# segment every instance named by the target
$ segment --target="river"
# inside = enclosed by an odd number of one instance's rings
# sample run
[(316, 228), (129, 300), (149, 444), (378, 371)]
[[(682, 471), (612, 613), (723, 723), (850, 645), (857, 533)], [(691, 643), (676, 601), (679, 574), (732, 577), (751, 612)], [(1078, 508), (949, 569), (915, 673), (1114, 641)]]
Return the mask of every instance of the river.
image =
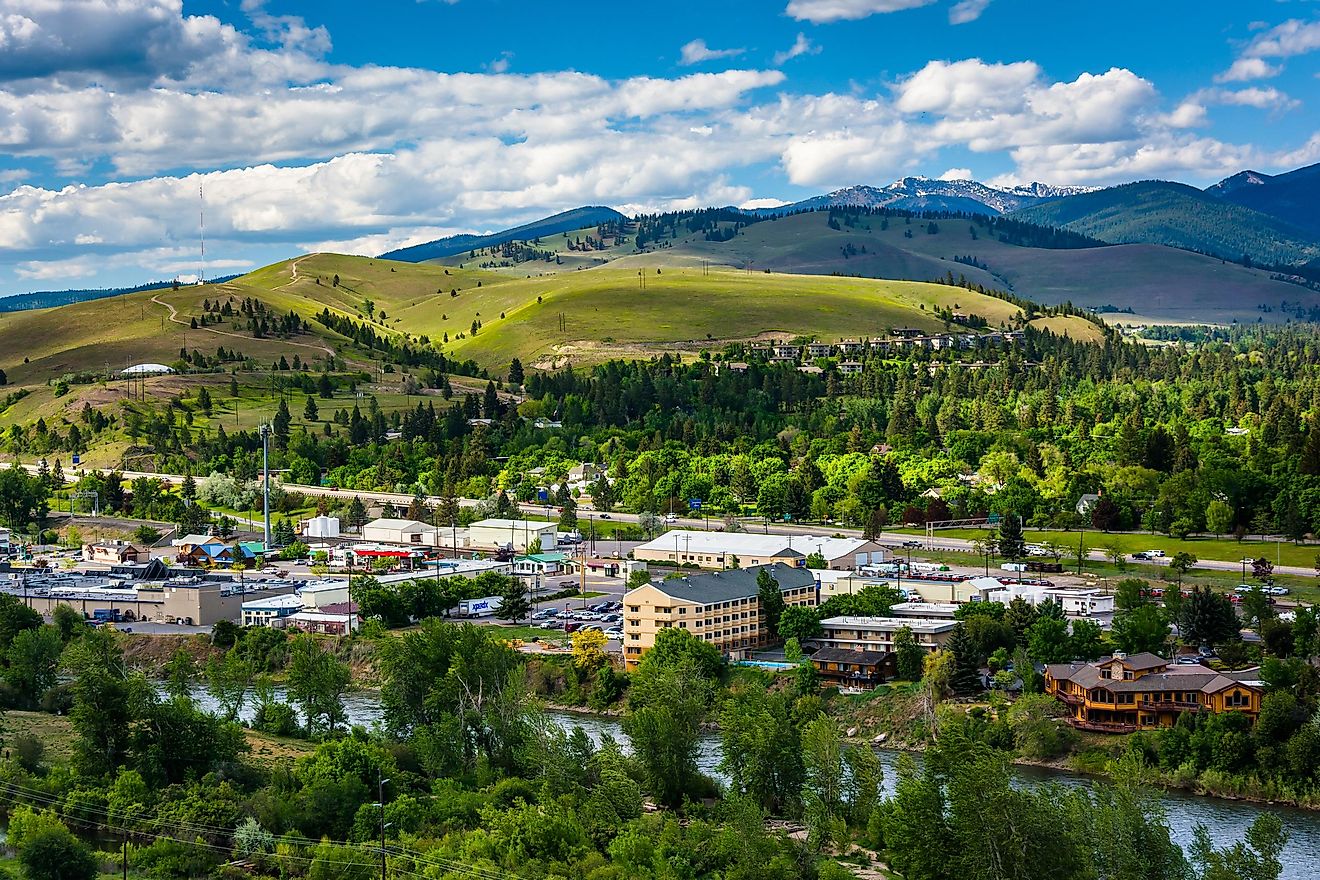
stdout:
[[(1216, 846), (1223, 846), (1244, 840), (1247, 828), (1262, 811), (1269, 811), (1279, 816), (1290, 839), (1282, 857), (1283, 869), (1280, 880), (1312, 880), (1320, 874), (1320, 813), (1287, 807), (1200, 796), (1174, 789), (1162, 792), (1161, 796), (1175, 841), (1185, 848), (1192, 842), (1194, 826), (1204, 824)], [(549, 716), (567, 730), (579, 725), (596, 744), (606, 736), (614, 737), (627, 750), (629, 743), (617, 719), (555, 711)], [(1052, 783), (1078, 787), (1106, 784), (1086, 776), (1040, 768), (1018, 766), (1014, 772), (1022, 785)], [(345, 705), (350, 724), (370, 727), (380, 722), (382, 714), (376, 691), (360, 691), (347, 695)], [(708, 734), (701, 737), (698, 765), (703, 772), (722, 780), (719, 769), (721, 746), (718, 735)], [(892, 793), (897, 777), (898, 753), (891, 750), (877, 750), (885, 774), (883, 788), (886, 794)], [(200, 707), (213, 711), (217, 706), (202, 687), (194, 693)], [(248, 720), (252, 708), (249, 704), (242, 713)], [(283, 688), (277, 688), (277, 699), (285, 699)]]

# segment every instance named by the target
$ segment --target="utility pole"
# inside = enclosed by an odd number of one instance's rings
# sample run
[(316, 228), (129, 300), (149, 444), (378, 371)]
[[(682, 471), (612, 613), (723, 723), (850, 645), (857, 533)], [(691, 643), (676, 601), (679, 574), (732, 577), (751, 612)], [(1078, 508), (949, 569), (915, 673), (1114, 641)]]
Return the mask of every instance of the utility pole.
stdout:
[(262, 442), (263, 460), (263, 514), (264, 536), (264, 549), (269, 550), (271, 543), (271, 533), (269, 499), (269, 468), (268, 451), (270, 428), (270, 424), (264, 423), (258, 427)]
[(383, 778), (383, 773), (378, 769), (378, 791), (380, 814), (380, 822), (379, 826), (381, 862), (381, 880), (386, 880), (387, 863), (386, 842), (386, 829), (387, 825), (385, 821), (383, 789), (385, 783), (390, 780)]

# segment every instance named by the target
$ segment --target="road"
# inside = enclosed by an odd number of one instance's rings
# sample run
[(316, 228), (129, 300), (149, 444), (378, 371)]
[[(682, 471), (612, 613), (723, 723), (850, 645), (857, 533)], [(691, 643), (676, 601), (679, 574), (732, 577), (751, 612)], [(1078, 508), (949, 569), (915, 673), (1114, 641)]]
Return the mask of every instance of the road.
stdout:
[[(781, 535), (795, 535), (862, 537), (861, 530), (836, 526), (793, 523), (768, 523), (745, 519), (742, 524), (746, 532)], [(407, 494), (337, 489), (329, 487), (282, 483), (284, 490), (310, 495), (347, 499), (355, 498), (406, 507), (414, 498)], [(923, 539), (909, 534), (885, 533), (879, 536), (875, 542), (888, 547), (902, 547), (905, 542), (920, 540), (925, 550), (975, 552), (974, 542), (967, 539), (937, 536), (928, 547)], [(1241, 571), (1241, 560), (1199, 559), (1194, 568), (1222, 571)], [(181, 475), (123, 471), (123, 477), (128, 480), (140, 477), (152, 477), (173, 485), (181, 484), (185, 478)], [(675, 522), (664, 524), (672, 528), (704, 529), (708, 520), (704, 517), (678, 517)], [(1275, 574), (1316, 577), (1314, 568), (1280, 565), (1273, 569)], [(612, 511), (607, 517), (614, 522), (638, 523), (642, 515)], [(546, 509), (544, 504), (519, 504), (520, 511), (528, 515), (543, 515)], [(1108, 558), (1103, 550), (1088, 551), (1088, 560), (1104, 562)], [(591, 516), (602, 519), (601, 514), (588, 508), (578, 508), (579, 519)], [(458, 499), (461, 507), (476, 507), (480, 499)], [(435, 507), (440, 501), (439, 496), (424, 496), (426, 503)], [(1150, 560), (1149, 564), (1168, 565), (1168, 557)], [(37, 465), (20, 465), (31, 473), (39, 471)], [(710, 521), (715, 528), (723, 528), (723, 519)], [(0, 463), (0, 468), (12, 467), (11, 463)]]

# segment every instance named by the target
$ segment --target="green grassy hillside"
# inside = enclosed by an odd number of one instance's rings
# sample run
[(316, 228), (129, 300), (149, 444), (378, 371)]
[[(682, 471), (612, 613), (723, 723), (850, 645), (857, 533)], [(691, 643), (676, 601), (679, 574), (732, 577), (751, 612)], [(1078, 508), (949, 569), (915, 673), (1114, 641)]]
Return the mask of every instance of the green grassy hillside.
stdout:
[[(372, 326), (377, 334), (414, 342), (427, 338), (453, 358), (472, 359), (500, 375), (514, 356), (541, 366), (597, 362), (614, 357), (648, 357), (664, 351), (687, 350), (764, 336), (813, 336), (824, 339), (878, 335), (894, 325), (942, 329), (934, 310), (957, 307), (997, 326), (1017, 317), (1016, 305), (946, 285), (744, 271), (674, 265), (675, 260), (692, 259), (667, 250), (661, 254), (632, 256), (606, 267), (532, 276), (451, 266), (403, 263), (330, 254), (313, 254), (274, 264), (223, 284), (139, 293), (50, 309), (0, 314), (0, 366), (9, 376), (7, 392), (28, 391), (0, 413), (10, 423), (73, 420), (84, 406), (113, 407), (126, 400), (129, 385), (116, 374), (127, 365), (144, 362), (175, 363), (182, 351), (214, 355), (220, 346), (252, 360), (235, 374), (242, 390), (235, 402), (227, 390), (233, 362), (214, 374), (154, 377), (146, 381), (147, 397), (161, 400), (192, 393), (198, 385), (214, 386), (219, 421), (229, 427), (248, 427), (274, 410), (267, 368), (282, 357), (318, 371), (333, 354), (339, 368), (373, 373), (370, 389), (387, 409), (415, 405), (401, 394), (403, 373), (375, 373), (378, 354), (361, 348), (316, 321), (323, 310)], [(201, 327), (206, 303), (228, 302), (237, 310), (246, 299), (261, 302), (271, 317), (293, 312), (308, 322), (309, 332), (256, 339), (240, 316)], [(457, 390), (479, 390), (484, 381), (457, 376), (450, 379)], [(1071, 332), (1086, 336), (1093, 328), (1077, 321)]]
[[(745, 227), (728, 242), (707, 241), (701, 232), (666, 240), (664, 247), (639, 254), (631, 241), (592, 251), (569, 251), (565, 242), (594, 232), (594, 227), (543, 239), (536, 249), (555, 253), (555, 261), (518, 262), (480, 254), (475, 263), (503, 263), (491, 271), (514, 278), (560, 274), (609, 263), (617, 267), (689, 267), (709, 263), (725, 267), (790, 273), (936, 281), (951, 274), (988, 287), (1006, 289), (1040, 303), (1131, 309), (1136, 314), (1118, 316), (1123, 320), (1219, 322), (1287, 319), (1288, 315), (1277, 308), (1282, 301), (1295, 302), (1306, 294), (1297, 286), (1269, 278), (1271, 273), (1173, 247), (1144, 244), (1065, 249), (1020, 246), (1003, 242), (979, 220), (941, 220), (931, 235), (925, 221), (859, 216), (853, 226), (829, 227), (829, 213), (817, 212), (767, 220)], [(453, 267), (475, 265), (466, 254), (443, 261)]]
[[(824, 339), (879, 335), (894, 326), (913, 326), (935, 331), (944, 327), (933, 311), (942, 306), (984, 316), (993, 326), (1011, 320), (1020, 310), (1007, 302), (957, 288), (927, 283), (750, 272), (717, 267), (706, 274), (694, 267), (644, 265), (648, 256), (635, 256), (605, 268), (511, 281), (491, 287), (489, 295), (505, 302), (521, 299), (521, 305), (508, 307), (504, 320), (489, 320), (477, 336), (456, 340), (451, 347), (456, 355), (495, 365), (515, 356), (545, 365), (565, 360), (600, 360), (612, 353), (643, 354), (676, 348), (696, 349), (716, 342), (751, 339), (764, 334), (815, 336)], [(436, 336), (434, 310), (407, 317), (421, 331)]]
[(1190, 186), (1162, 181), (1145, 181), (1057, 199), (1015, 212), (1012, 216), (1035, 223), (1058, 226), (1115, 243), (1140, 243), (1169, 245), (1236, 260), (1247, 254), (1253, 262), (1267, 265), (1303, 263), (1320, 256), (1320, 239), (1282, 220), (1212, 196)]

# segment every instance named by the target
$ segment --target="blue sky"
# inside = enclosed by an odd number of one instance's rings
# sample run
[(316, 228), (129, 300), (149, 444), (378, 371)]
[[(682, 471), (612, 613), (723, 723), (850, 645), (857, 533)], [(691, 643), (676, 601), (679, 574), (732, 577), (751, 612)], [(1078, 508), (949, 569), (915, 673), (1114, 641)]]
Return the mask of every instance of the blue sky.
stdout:
[(0, 0), (0, 293), (196, 276), (198, 189), (206, 192), (208, 276), (239, 272), (310, 249), (373, 253), (459, 231), (490, 230), (585, 203), (641, 210), (795, 199), (855, 183), (884, 184), (902, 175), (968, 176), (994, 183), (1107, 184), (1154, 176), (1205, 185), (1246, 167), (1273, 173), (1320, 161), (1320, 3), (1301, 0), (1052, 3), (1024, 0), (734, 0), (698, 3), (585, 5), (489, 0), (383, 0), (373, 4), (279, 0)]

